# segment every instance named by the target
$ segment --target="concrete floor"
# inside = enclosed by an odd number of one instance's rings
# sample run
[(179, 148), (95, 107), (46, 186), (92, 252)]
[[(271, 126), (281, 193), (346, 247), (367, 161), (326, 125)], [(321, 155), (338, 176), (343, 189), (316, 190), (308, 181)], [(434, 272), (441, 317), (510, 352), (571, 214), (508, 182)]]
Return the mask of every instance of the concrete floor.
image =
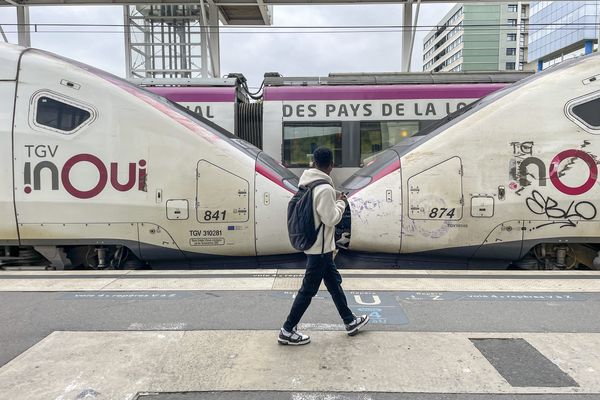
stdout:
[[(299, 327), (311, 335), (312, 343), (299, 349), (276, 345), (276, 334), (293, 300), (293, 290), (277, 290), (276, 279), (287, 279), (287, 288), (294, 290), (298, 276), (267, 276), (258, 273), (202, 274), (193, 276), (206, 290), (181, 290), (189, 285), (190, 274), (165, 274), (146, 272), (136, 278), (11, 273), (0, 275), (0, 338), (0, 399), (174, 399), (224, 400), (228, 399), (353, 400), (514, 400), (600, 399), (600, 289), (600, 274), (527, 275), (443, 273), (390, 276), (386, 274), (352, 272), (354, 277), (344, 276), (351, 289), (378, 280), (375, 286), (386, 290), (346, 290), (351, 308), (357, 313), (368, 313), (373, 321), (355, 338), (348, 338), (327, 292), (319, 292)], [(477, 339), (503, 339), (491, 354), (483, 354), (473, 342)], [(507, 353), (505, 343), (524, 343), (535, 352)], [(542, 377), (528, 371), (542, 371), (541, 365), (552, 366)], [(515, 381), (509, 372), (521, 370), (523, 379)], [(173, 287), (164, 291), (142, 289), (152, 286)], [(115, 279), (128, 290), (114, 290)], [(64, 291), (65, 286), (74, 285), (83, 290)], [(30, 283), (26, 291), (18, 290), (26, 279)], [(419, 289), (420, 281), (425, 290), (393, 290), (399, 288)], [(454, 290), (430, 291), (431, 287)], [(360, 285), (352, 282), (362, 277)]]

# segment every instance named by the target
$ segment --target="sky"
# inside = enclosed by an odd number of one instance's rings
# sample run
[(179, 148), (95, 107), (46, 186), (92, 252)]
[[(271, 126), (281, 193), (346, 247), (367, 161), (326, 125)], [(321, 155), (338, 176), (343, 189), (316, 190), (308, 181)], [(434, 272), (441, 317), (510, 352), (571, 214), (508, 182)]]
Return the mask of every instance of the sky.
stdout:
[[(397, 32), (379, 33), (359, 33), (281, 34), (221, 34), (221, 75), (239, 71), (247, 77), (251, 87), (259, 86), (265, 72), (278, 72), (286, 76), (326, 76), (332, 72), (397, 72), (401, 70), (401, 34)], [(402, 7), (398, 5), (372, 5), (296, 6), (274, 6), (273, 11), (273, 26), (351, 26), (402, 25)], [(54, 52), (108, 71), (120, 76), (125, 76), (124, 37), (122, 33), (65, 33), (33, 32), (32, 37), (32, 46)], [(123, 6), (56, 6), (52, 7), (30, 7), (30, 23), (123, 24)], [(452, 8), (455, 3), (421, 5), (419, 26), (433, 26)], [(2, 24), (16, 23), (16, 10), (12, 7), (1, 7), (0, 12), (0, 22), (11, 44), (17, 42), (16, 34), (10, 33), (16, 28)], [(423, 39), (427, 33), (427, 28), (417, 31), (412, 60), (412, 71), (421, 71)]]

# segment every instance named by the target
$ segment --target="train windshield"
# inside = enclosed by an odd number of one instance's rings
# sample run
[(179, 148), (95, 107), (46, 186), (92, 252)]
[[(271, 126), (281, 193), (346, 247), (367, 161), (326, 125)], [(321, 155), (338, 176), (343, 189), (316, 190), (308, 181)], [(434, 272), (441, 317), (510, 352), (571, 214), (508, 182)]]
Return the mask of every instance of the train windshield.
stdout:
[(297, 192), (299, 183), (298, 177), (280, 163), (262, 151), (258, 156), (256, 165), (256, 169), (259, 173), (280, 186), (281, 186), (293, 193)]
[(398, 155), (395, 151), (389, 149), (379, 153), (372, 159), (361, 169), (355, 174), (343, 183), (343, 189), (346, 189), (352, 192), (361, 189), (369, 184), (378, 180), (382, 177), (394, 171), (400, 167)]

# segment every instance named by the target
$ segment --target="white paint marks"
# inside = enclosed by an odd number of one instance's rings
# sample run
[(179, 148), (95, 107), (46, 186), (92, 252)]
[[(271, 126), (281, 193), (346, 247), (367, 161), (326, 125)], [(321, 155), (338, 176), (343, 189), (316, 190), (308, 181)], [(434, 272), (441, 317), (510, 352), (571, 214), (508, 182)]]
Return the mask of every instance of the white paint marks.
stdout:
[(344, 331), (345, 329), (344, 325), (340, 324), (315, 323), (300, 323), (298, 326), (298, 330), (317, 331)]
[(348, 395), (339, 394), (323, 393), (314, 392), (312, 393), (292, 393), (291, 400), (372, 400), (372, 396), (364, 394), (360, 395), (356, 394), (352, 394), (350, 398)]
[(175, 322), (173, 323), (157, 323), (153, 324), (139, 323), (133, 323), (129, 325), (128, 330), (145, 331), (173, 331), (184, 330), (188, 324), (180, 322)]
[(379, 296), (377, 295), (371, 295), (373, 300), (369, 302), (362, 299), (361, 295), (354, 295), (354, 300), (355, 300), (357, 304), (364, 305), (377, 305), (381, 304), (381, 300)]

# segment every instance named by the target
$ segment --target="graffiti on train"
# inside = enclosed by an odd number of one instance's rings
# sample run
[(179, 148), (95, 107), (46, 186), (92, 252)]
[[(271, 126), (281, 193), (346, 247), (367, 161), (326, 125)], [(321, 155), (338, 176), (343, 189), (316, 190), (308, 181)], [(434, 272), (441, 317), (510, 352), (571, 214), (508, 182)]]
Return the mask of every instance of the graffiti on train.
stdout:
[[(569, 220), (575, 218), (585, 220), (593, 220), (597, 215), (597, 209), (590, 201), (571, 201), (568, 206), (559, 205), (558, 201), (549, 196), (545, 196), (535, 189), (526, 200), (526, 205), (533, 214), (546, 216), (550, 219), (564, 219)], [(572, 226), (572, 224), (568, 224), (567, 226)]]
[[(24, 192), (29, 195), (35, 191), (42, 191), (49, 188), (53, 191), (59, 191), (61, 187), (72, 196), (79, 199), (90, 199), (96, 197), (109, 186), (119, 192), (128, 192), (132, 190), (146, 191), (146, 160), (142, 159), (136, 162), (129, 162), (124, 166), (117, 162), (110, 162), (106, 163), (93, 154), (85, 153), (73, 155), (62, 163), (55, 159), (60, 149), (58, 145), (25, 145), (25, 156), (28, 160), (24, 162), (23, 172), (24, 180)], [(127, 168), (126, 179), (123, 179), (122, 168)], [(80, 178), (85, 174), (85, 179)], [(87, 182), (82, 185), (83, 180)]]
[[(586, 140), (579, 149), (567, 149), (560, 152), (551, 159), (548, 166), (544, 160), (533, 155), (535, 145), (533, 141), (511, 143), (513, 157), (510, 162), (509, 173), (511, 181), (509, 186), (517, 195), (521, 195), (525, 189), (535, 183), (540, 187), (546, 187), (548, 179), (553, 186), (563, 194), (574, 196), (585, 194), (594, 186), (598, 179), (598, 161), (596, 156), (583, 150), (589, 144)], [(565, 183), (565, 178), (578, 162), (582, 164), (586, 170), (587, 176), (586, 180), (578, 184)]]

